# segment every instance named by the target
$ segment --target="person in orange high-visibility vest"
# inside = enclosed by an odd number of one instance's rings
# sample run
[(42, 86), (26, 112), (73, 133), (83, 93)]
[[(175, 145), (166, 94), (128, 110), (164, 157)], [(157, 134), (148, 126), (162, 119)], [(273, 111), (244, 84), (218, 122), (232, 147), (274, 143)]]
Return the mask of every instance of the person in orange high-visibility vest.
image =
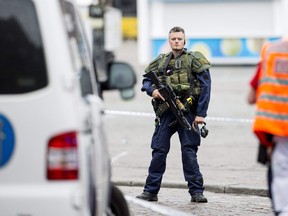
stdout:
[(253, 126), (253, 130), (259, 139), (260, 143), (268, 147), (273, 149), (271, 157), (272, 179), (271, 187), (273, 207), (277, 216), (288, 216), (288, 38), (284, 38), (278, 41), (265, 43), (263, 46), (261, 53), (261, 68), (258, 85), (256, 93), (256, 111), (255, 120)]

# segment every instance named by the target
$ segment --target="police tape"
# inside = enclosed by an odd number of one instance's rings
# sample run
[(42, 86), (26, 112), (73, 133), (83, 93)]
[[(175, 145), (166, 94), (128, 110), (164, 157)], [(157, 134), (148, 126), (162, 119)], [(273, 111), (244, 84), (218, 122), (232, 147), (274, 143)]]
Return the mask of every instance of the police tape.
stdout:
[[(154, 113), (142, 112), (128, 111), (110, 110), (104, 110), (104, 114), (111, 115), (132, 116), (143, 117), (151, 117), (155, 118), (155, 114)], [(239, 123), (249, 123), (247, 124), (253, 123), (253, 120), (251, 119), (234, 118), (220, 117), (206, 117), (205, 120), (211, 121), (222, 122)]]
[(128, 153), (129, 152), (121, 152), (121, 153), (113, 157), (112, 156), (111, 163), (112, 165), (114, 163), (122, 157), (126, 156)]
[(136, 198), (135, 198), (131, 196), (125, 195), (125, 198), (128, 203), (132, 203), (150, 210), (154, 212), (157, 212), (163, 215), (168, 216), (176, 216), (174, 215), (181, 216), (195, 216), (195, 215), (180, 211), (177, 210), (172, 208), (157, 204), (146, 201)]

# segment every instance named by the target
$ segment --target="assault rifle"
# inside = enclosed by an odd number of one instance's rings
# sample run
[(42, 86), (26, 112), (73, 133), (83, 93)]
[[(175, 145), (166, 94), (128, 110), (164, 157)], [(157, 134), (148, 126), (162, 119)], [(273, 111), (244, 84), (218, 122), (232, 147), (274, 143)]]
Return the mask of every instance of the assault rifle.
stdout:
[[(149, 78), (156, 87), (167, 103), (168, 103), (169, 107), (173, 113), (176, 118), (176, 122), (177, 122), (186, 130), (191, 130), (192, 128), (188, 121), (185, 117), (183, 113), (184, 107), (182, 103), (180, 101), (175, 94), (173, 90), (169, 85), (161, 83), (154, 71), (150, 71), (144, 75), (142, 76)], [(169, 125), (174, 125), (174, 122), (173, 122)]]

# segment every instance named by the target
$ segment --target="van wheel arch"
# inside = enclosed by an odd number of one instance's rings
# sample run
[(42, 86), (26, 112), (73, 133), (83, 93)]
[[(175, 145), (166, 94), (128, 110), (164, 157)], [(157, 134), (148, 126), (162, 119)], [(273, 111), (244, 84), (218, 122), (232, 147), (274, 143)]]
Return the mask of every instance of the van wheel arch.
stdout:
[(116, 185), (112, 183), (111, 186), (111, 195), (109, 203), (109, 206), (112, 213), (112, 215), (119, 216), (130, 216), (129, 208), (127, 203), (123, 195), (123, 194), (119, 188), (115, 186)]

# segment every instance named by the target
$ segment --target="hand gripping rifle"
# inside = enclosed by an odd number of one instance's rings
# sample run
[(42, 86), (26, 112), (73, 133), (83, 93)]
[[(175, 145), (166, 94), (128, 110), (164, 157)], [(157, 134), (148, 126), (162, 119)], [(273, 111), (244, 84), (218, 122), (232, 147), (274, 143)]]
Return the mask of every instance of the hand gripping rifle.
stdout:
[(169, 107), (173, 113), (176, 118), (176, 122), (173, 122), (170, 124), (171, 126), (178, 122), (185, 130), (191, 130), (192, 128), (188, 121), (184, 116), (183, 111), (185, 109), (184, 106), (177, 97), (173, 91), (173, 90), (169, 85), (161, 83), (154, 71), (150, 71), (144, 75), (143, 76), (150, 79), (152, 82), (156, 87), (167, 103), (168, 103)]

